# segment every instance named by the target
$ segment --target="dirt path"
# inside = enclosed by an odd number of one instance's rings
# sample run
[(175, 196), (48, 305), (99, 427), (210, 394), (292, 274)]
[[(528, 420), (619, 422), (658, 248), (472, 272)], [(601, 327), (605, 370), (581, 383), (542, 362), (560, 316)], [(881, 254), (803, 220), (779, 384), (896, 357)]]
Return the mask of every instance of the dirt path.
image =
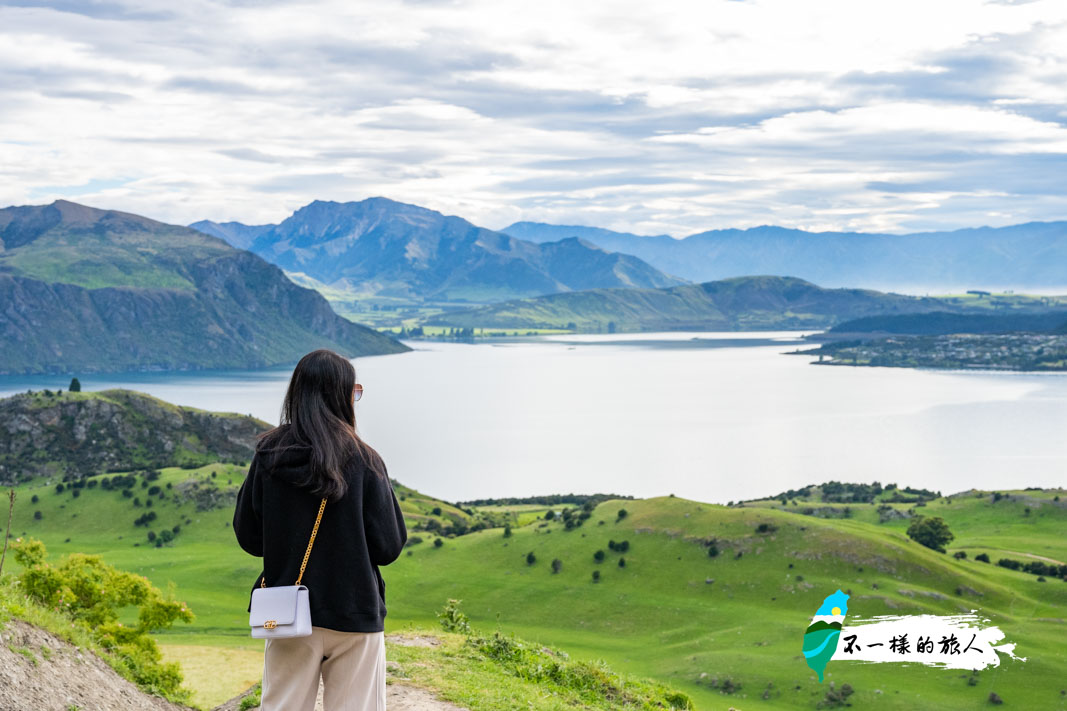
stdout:
[(1028, 558), (1035, 559), (1058, 565), (1063, 565), (1067, 564), (1062, 561), (1047, 557), (1022, 552), (1018, 552), (1004, 549), (990, 549), (993, 550), (998, 550), (1004, 553), (1021, 556)]

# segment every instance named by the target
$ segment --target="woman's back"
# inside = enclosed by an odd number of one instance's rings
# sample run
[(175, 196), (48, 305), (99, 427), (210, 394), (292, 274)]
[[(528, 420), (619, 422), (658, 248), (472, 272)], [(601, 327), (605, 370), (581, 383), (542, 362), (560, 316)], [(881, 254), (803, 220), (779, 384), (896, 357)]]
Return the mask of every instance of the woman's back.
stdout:
[[(384, 584), (378, 566), (390, 564), (399, 556), (407, 537), (403, 517), (387, 476), (375, 472), (358, 454), (351, 457), (343, 469), (348, 490), (339, 500), (328, 502), (301, 582), (309, 588), (309, 600), (313, 625), (341, 631), (374, 632), (383, 630), (386, 611)], [(253, 588), (265, 581), (266, 587), (295, 584), (321, 500), (306, 487), (312, 452), (311, 446), (290, 443), (285, 436), (276, 438), (281, 447), (257, 450), (238, 496), (233, 523), (239, 544), (245, 551), (264, 558), (264, 574), (253, 583)], [(384, 463), (377, 457), (378, 470), (385, 473)]]

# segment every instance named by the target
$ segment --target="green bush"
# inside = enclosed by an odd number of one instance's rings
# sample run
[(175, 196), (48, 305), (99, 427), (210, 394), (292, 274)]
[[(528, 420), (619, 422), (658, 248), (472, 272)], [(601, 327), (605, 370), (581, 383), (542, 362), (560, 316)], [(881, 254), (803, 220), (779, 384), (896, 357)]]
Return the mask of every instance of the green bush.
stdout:
[(954, 538), (947, 525), (941, 517), (929, 517), (919, 516), (908, 526), (907, 535), (922, 545), (942, 553), (946, 552), (944, 546)]
[(458, 609), (462, 600), (454, 599), (449, 599), (442, 611), (437, 613), (437, 617), (445, 631), (463, 634), (470, 634), (469, 618)]
[[(104, 562), (100, 556), (75, 553), (64, 557), (54, 566), (47, 562), (47, 551), (43, 543), (34, 539), (18, 539), (12, 549), (14, 559), (24, 568), (18, 579), (22, 591), (40, 605), (66, 615), (88, 632), (92, 639), (102, 647), (109, 662), (124, 676), (149, 693), (156, 694), (178, 703), (188, 703), (189, 692), (181, 687), (182, 678), (178, 664), (163, 662), (157, 645), (150, 633), (169, 628), (176, 621), (192, 622), (193, 615), (184, 602), (174, 600), (172, 595), (165, 596), (144, 577), (116, 569)], [(128, 627), (118, 621), (119, 611), (130, 606), (138, 607), (137, 624)]]

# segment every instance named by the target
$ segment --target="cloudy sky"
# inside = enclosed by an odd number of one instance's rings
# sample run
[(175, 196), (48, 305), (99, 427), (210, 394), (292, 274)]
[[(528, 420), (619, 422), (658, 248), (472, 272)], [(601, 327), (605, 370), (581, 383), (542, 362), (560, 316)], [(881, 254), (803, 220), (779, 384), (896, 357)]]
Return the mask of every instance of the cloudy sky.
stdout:
[(900, 232), (1067, 218), (1067, 1), (831, 0), (540, 2), (476, 1), (213, 2), (208, 0), (0, 2), (0, 205), (45, 203), (60, 197), (184, 224), (199, 219), (276, 222), (313, 199), (354, 200), (380, 195), (458, 215), (493, 229), (521, 220), (594, 225), (639, 233), (684, 235), (710, 228), (773, 224), (804, 228)]

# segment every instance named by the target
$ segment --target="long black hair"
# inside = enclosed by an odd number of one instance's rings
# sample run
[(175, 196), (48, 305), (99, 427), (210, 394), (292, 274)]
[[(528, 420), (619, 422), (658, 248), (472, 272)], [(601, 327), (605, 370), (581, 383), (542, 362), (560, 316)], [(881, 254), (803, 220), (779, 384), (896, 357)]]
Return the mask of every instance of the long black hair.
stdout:
[(346, 492), (348, 485), (344, 472), (345, 466), (353, 456), (358, 456), (373, 473), (384, 476), (383, 465), (377, 452), (362, 440), (356, 432), (353, 393), (356, 380), (355, 368), (350, 361), (330, 350), (320, 349), (306, 354), (295, 367), (283, 402), (279, 426), (261, 435), (257, 444), (257, 451), (277, 453), (299, 447), (311, 447), (311, 457), (308, 478), (300, 484), (309, 488), (314, 495), (332, 500), (340, 499)]

